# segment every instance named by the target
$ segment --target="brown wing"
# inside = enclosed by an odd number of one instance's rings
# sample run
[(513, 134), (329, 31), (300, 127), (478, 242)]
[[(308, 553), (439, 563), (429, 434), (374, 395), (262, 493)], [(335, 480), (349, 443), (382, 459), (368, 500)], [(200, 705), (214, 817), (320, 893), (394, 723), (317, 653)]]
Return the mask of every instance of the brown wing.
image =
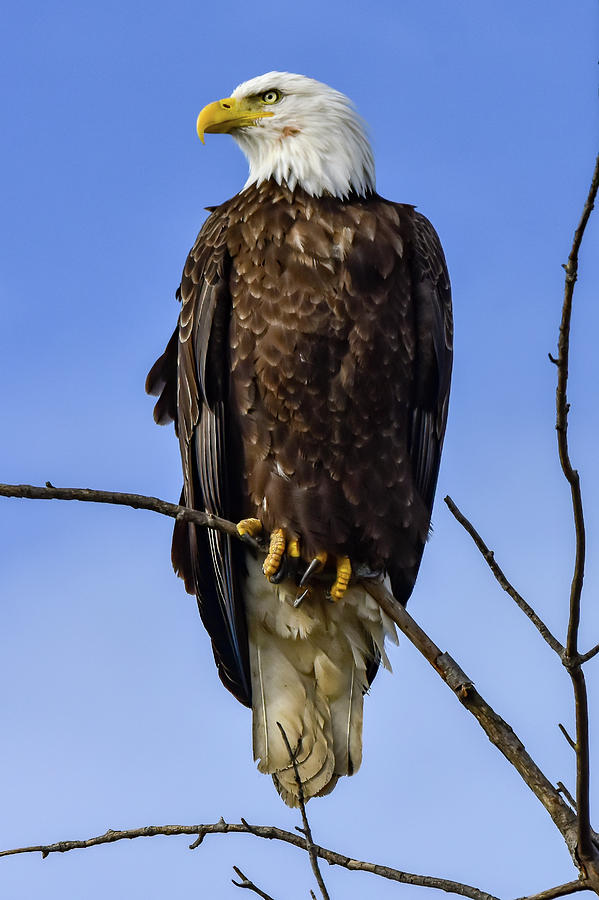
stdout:
[[(231, 519), (240, 518), (239, 484), (241, 477), (239, 455), (231, 433), (228, 409), (229, 370), (228, 331), (230, 308), (228, 277), (229, 263), (225, 242), (227, 215), (217, 210), (205, 223), (187, 260), (177, 295), (182, 303), (178, 326), (165, 351), (149, 373), (146, 387), (149, 392), (160, 394), (155, 410), (155, 420), (161, 423), (173, 418), (179, 438), (184, 478), (182, 498), (186, 505)], [(245, 705), (251, 705), (251, 696), (245, 616), (240, 591), (239, 576), (243, 571), (243, 552), (224, 534), (178, 522), (174, 529), (172, 555), (175, 570), (184, 580), (188, 592), (196, 594), (202, 620), (211, 638), (215, 658), (223, 684)]]
[(412, 417), (413, 423), (411, 449), (417, 487), (428, 508), (432, 508), (447, 417), (452, 363), (453, 330), (450, 281), (444, 256), (437, 234), (428, 219), (415, 212), (412, 266), (413, 290), (416, 314), (418, 350), (416, 356), (416, 394)]
[[(414, 211), (410, 266), (412, 283), (412, 301), (414, 306), (416, 341), (414, 361), (414, 389), (411, 414), (412, 421), (409, 448), (416, 488), (431, 515), (447, 418), (452, 364), (453, 329), (450, 282), (444, 255), (439, 239), (431, 223), (420, 213)], [(413, 586), (411, 573), (394, 571), (391, 566), (390, 573), (395, 595), (406, 603)]]

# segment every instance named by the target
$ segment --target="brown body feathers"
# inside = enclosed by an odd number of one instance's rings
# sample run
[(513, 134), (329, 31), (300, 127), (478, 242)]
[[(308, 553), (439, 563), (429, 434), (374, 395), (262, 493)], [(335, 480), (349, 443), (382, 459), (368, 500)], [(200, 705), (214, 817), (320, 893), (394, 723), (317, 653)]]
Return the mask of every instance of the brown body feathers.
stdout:
[[(307, 561), (319, 550), (348, 557), (365, 572), (387, 572), (396, 597), (405, 604), (413, 587), (428, 531), (446, 419), (451, 367), (452, 326), (449, 282), (441, 245), (431, 224), (410, 206), (391, 203), (374, 194), (342, 200), (330, 197), (316, 198), (270, 181), (248, 188), (210, 213), (188, 258), (180, 287), (181, 312), (176, 332), (148, 377), (148, 390), (160, 394), (154, 415), (159, 422), (175, 419), (183, 459), (185, 503), (236, 520), (251, 516), (261, 519), (266, 529), (282, 528), (301, 537), (302, 554)], [(244, 703), (251, 705), (251, 680), (244, 590), (245, 548), (222, 535), (185, 524), (176, 525), (172, 558), (189, 591), (196, 593), (224, 684)], [(368, 680), (375, 674), (380, 654), (373, 650)]]

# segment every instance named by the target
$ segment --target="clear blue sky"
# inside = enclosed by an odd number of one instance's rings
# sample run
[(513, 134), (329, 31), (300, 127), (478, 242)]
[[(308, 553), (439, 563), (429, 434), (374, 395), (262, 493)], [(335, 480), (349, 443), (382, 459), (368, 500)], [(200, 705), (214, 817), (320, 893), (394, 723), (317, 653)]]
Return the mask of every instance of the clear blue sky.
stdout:
[[(322, 79), (351, 96), (370, 125), (382, 195), (417, 204), (435, 223), (445, 246), (454, 285), (457, 363), (434, 525), (410, 610), (442, 648), (449, 651), (518, 733), (550, 778), (573, 785), (573, 760), (556, 723), (573, 724), (570, 691), (560, 665), (491, 578), (478, 554), (440, 500), (448, 492), (479, 527), (512, 580), (561, 636), (564, 630), (572, 549), (568, 496), (557, 467), (553, 414), (555, 372), (546, 357), (555, 347), (565, 261), (597, 152), (597, 8), (593, 1), (509, 0), (498, 5), (472, 0), (273, 3), (33, 2), (7, 6), (0, 41), (2, 212), (0, 250), (2, 418), (0, 480), (132, 490), (177, 499), (181, 468), (172, 430), (156, 428), (143, 389), (144, 376), (170, 334), (177, 315), (174, 293), (185, 256), (205, 215), (202, 209), (234, 194), (245, 181), (245, 162), (230, 137), (210, 137), (203, 149), (194, 133), (197, 111), (247, 78), (271, 69), (296, 71)], [(251, 762), (250, 715), (221, 688), (194, 604), (170, 569), (170, 520), (116, 507), (0, 501), (1, 692), (0, 847), (47, 842), (151, 823), (214, 821), (220, 817), (293, 827), (298, 821)], [(392, 653), (395, 675), (380, 674), (366, 703), (363, 769), (310, 809), (316, 840), (348, 854), (473, 883), (508, 898), (574, 878), (567, 853), (548, 816), (426, 663), (404, 639)], [(237, 864), (279, 900), (307, 897), (312, 882), (307, 860), (296, 850), (247, 838), (213, 837), (193, 854), (181, 838), (147, 840), (41, 859), (24, 856), (0, 861), (0, 895), (12, 900), (233, 898), (232, 864)], [(599, 227), (595, 218), (586, 237), (573, 325), (572, 452), (583, 478), (590, 545), (583, 646), (599, 641), (598, 591), (599, 473), (597, 446)], [(422, 891), (327, 868), (325, 874), (335, 898), (424, 897)], [(599, 709), (598, 658), (588, 666), (592, 704)]]

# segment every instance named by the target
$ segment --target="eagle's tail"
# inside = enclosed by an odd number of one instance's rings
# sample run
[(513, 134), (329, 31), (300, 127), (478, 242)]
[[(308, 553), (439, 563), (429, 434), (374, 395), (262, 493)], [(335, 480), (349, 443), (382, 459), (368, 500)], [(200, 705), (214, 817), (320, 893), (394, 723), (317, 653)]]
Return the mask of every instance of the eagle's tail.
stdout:
[(297, 608), (292, 605), (298, 588), (291, 581), (274, 586), (266, 581), (256, 560), (249, 556), (245, 596), (248, 622), (252, 686), (254, 755), (260, 771), (272, 774), (277, 789), (288, 806), (298, 806), (298, 789), (292, 762), (279, 726), (283, 728), (296, 759), (305, 799), (331, 792), (340, 776), (353, 774), (361, 764), (363, 696), (368, 687), (367, 666), (374, 656), (379, 655), (384, 664), (389, 667), (383, 644), (386, 635), (397, 641), (394, 625), (362, 587), (351, 587), (341, 602), (333, 603), (317, 590)]

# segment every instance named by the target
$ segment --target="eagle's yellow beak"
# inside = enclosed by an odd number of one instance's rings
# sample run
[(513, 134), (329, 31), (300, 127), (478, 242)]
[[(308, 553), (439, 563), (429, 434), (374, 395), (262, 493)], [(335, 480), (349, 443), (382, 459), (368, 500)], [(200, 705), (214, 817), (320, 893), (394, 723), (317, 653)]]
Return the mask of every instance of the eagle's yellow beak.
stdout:
[(239, 100), (231, 97), (219, 100), (209, 104), (200, 112), (197, 121), (197, 133), (202, 143), (204, 143), (204, 133), (228, 133), (236, 128), (254, 125), (259, 118), (274, 116), (273, 112), (265, 110), (260, 100), (253, 98), (243, 98)]

